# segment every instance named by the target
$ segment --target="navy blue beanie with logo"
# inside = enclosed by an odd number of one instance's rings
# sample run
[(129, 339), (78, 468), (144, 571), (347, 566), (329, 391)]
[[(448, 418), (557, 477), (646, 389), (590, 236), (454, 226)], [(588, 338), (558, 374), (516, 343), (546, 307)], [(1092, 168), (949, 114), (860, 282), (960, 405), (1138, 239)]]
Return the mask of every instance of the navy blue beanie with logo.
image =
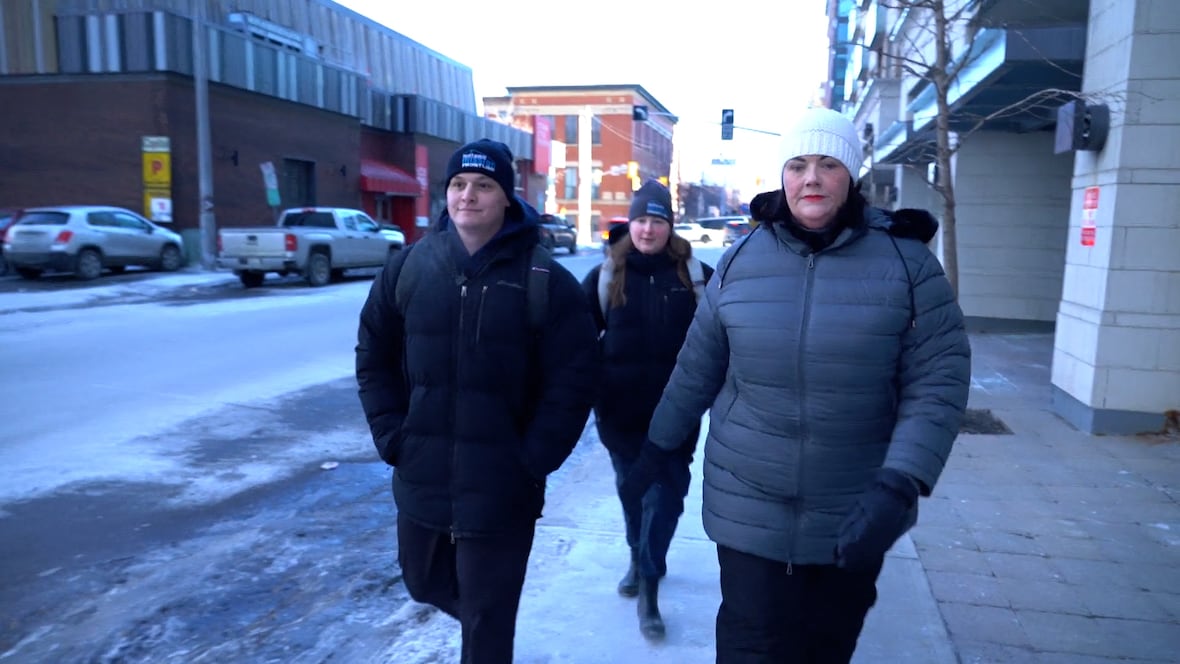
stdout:
[(673, 216), (670, 193), (667, 187), (654, 180), (650, 180), (642, 185), (639, 190), (634, 193), (628, 215), (629, 220), (633, 220), (643, 216), (651, 216), (661, 218), (671, 224)]
[(514, 159), (509, 147), (503, 143), (485, 138), (465, 145), (452, 154), (447, 164), (445, 182), (448, 187), (452, 178), (459, 173), (479, 173), (494, 179), (504, 191), (509, 201), (514, 200), (515, 188)]

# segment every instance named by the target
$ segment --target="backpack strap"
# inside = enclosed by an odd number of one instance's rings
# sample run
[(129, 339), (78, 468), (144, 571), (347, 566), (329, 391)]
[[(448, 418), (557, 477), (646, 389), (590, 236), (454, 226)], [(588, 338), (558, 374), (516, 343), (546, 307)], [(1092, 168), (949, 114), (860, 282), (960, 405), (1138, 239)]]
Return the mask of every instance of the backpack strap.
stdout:
[[(404, 317), (409, 295), (413, 292), (419, 270), (415, 269), (411, 264), (412, 257), (409, 253), (416, 243), (413, 243), (402, 248), (403, 255), (398, 272), (395, 276), (394, 301), (398, 312)], [(410, 268), (407, 274), (407, 267)]]
[(687, 269), (694, 293), (695, 298), (698, 302), (703, 298), (704, 294), (705, 283), (703, 268), (701, 262), (694, 256), (687, 261)]
[(546, 323), (549, 293), (550, 264), (552, 259), (549, 251), (539, 243), (532, 248), (526, 286), (526, 293), (530, 327), (536, 336)]
[(758, 231), (767, 227), (763, 222), (754, 227), (751, 232), (738, 239), (722, 257), (716, 268), (718, 288), (722, 286), (730, 265), (740, 251)]
[(599, 305), (604, 321), (606, 317), (609, 307), (609, 289), (614, 277), (615, 268), (613, 259), (608, 255), (600, 267), (597, 286), (597, 290)]
[(887, 234), (901, 262), (906, 275), (911, 312), (910, 323), (910, 328), (916, 328), (916, 315), (917, 313), (914, 292), (914, 283), (905, 258), (892, 234), (887, 232)]

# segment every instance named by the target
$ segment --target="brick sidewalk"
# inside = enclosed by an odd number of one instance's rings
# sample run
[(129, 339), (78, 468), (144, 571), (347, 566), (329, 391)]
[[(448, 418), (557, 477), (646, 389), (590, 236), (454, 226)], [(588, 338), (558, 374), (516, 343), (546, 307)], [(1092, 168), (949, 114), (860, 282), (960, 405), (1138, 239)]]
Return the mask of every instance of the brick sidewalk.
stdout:
[(1035, 662), (1090, 663), (1120, 661), (1177, 662), (1180, 654), (1180, 441), (1157, 437), (1092, 436), (1076, 430), (1049, 410), (1052, 334), (1018, 335), (973, 334), (973, 380), (970, 409), (989, 409), (1013, 431), (1011, 435), (961, 435), (932, 498), (923, 501), (919, 526), (910, 534), (961, 663)]

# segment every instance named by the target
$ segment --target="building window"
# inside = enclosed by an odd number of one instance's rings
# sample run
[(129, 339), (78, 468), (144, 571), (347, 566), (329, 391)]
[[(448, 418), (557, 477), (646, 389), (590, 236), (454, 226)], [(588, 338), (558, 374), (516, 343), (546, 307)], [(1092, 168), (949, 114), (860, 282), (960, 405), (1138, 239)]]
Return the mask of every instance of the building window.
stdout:
[(592, 132), (591, 141), (593, 145), (602, 145), (601, 134), (601, 119), (597, 116), (593, 116), (592, 121)]
[(573, 199), (577, 198), (577, 167), (568, 167), (565, 169), (563, 198), (568, 199)]
[(578, 141), (578, 115), (565, 115), (564, 132), (564, 142), (568, 145), (577, 145)]

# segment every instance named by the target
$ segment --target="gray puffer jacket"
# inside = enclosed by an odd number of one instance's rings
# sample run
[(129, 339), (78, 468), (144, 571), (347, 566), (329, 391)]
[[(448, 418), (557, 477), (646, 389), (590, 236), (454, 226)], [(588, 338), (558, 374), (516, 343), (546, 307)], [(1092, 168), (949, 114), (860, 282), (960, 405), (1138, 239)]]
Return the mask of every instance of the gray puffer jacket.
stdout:
[(651, 424), (649, 438), (667, 450), (684, 440), (706, 409), (712, 409), (704, 451), (703, 523), (710, 538), (721, 545), (769, 559), (798, 564), (832, 564), (838, 528), (879, 467), (894, 468), (918, 480), (927, 496), (942, 472), (966, 408), (970, 376), (970, 350), (962, 313), (938, 260), (920, 241), (890, 237), (890, 213), (869, 208), (864, 227), (844, 230), (829, 247), (815, 253), (779, 223), (765, 224), (728, 250), (710, 281)]

